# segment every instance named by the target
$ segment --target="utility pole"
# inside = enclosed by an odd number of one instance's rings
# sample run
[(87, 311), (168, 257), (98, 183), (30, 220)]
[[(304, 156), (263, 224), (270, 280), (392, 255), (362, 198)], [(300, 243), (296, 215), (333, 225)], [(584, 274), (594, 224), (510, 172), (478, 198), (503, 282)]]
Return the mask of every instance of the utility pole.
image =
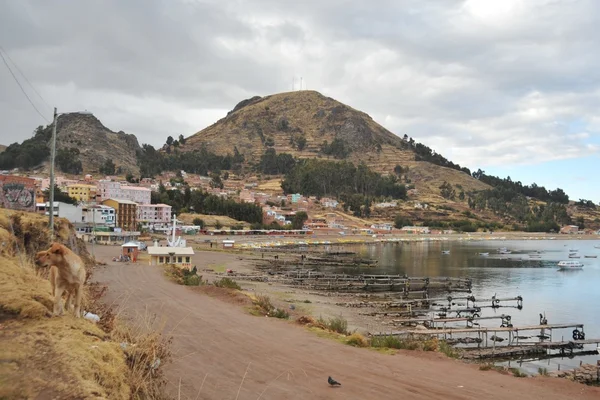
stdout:
[(50, 183), (49, 202), (49, 226), (51, 237), (52, 242), (55, 236), (54, 231), (54, 169), (56, 149), (56, 140), (57, 118), (57, 110), (55, 106), (54, 111), (51, 148), (50, 170), (49, 185)]

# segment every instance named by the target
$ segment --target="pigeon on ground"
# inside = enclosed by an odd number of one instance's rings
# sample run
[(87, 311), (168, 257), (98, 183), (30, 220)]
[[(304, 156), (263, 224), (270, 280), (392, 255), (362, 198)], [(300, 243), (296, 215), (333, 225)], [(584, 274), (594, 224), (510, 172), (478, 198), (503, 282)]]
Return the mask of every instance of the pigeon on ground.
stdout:
[(341, 383), (340, 383), (336, 381), (331, 377), (329, 375), (328, 379), (328, 383), (332, 386), (341, 386)]

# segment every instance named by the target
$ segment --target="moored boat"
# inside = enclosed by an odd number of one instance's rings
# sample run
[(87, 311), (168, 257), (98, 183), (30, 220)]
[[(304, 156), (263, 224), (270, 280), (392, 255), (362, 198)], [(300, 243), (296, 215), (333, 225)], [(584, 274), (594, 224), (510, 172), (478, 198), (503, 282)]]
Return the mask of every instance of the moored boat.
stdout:
[(558, 263), (558, 267), (562, 270), (581, 269), (583, 268), (583, 264), (579, 261), (561, 261)]

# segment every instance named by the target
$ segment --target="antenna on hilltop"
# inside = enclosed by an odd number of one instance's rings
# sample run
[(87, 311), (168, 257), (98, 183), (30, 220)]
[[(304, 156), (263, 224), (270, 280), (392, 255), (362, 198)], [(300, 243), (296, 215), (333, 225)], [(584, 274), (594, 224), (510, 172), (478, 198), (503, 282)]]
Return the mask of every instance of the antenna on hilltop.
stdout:
[(302, 90), (302, 85), (303, 79), (304, 78), (300, 77), (300, 90)]
[(296, 90), (295, 89), (295, 76), (293, 76), (292, 85), (292, 91)]

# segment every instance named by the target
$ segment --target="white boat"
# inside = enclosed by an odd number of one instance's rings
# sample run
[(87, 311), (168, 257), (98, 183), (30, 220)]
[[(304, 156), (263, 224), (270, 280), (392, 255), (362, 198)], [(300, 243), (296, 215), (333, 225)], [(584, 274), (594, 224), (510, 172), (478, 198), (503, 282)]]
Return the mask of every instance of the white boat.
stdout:
[(582, 269), (583, 268), (583, 264), (579, 261), (561, 261), (558, 263), (558, 267), (562, 270)]
[(578, 255), (574, 254), (570, 254), (569, 257), (570, 258), (582, 258)]
[(499, 254), (511, 254), (512, 252), (513, 251), (509, 250), (505, 247), (501, 248), (498, 251)]
[(584, 258), (597, 258), (597, 255), (585, 255)]
[(450, 254), (450, 250), (443, 250), (442, 253), (444, 255), (448, 255)]
[(485, 252), (484, 254), (483, 252), (478, 254), (481, 256), (489, 256), (489, 252)]

